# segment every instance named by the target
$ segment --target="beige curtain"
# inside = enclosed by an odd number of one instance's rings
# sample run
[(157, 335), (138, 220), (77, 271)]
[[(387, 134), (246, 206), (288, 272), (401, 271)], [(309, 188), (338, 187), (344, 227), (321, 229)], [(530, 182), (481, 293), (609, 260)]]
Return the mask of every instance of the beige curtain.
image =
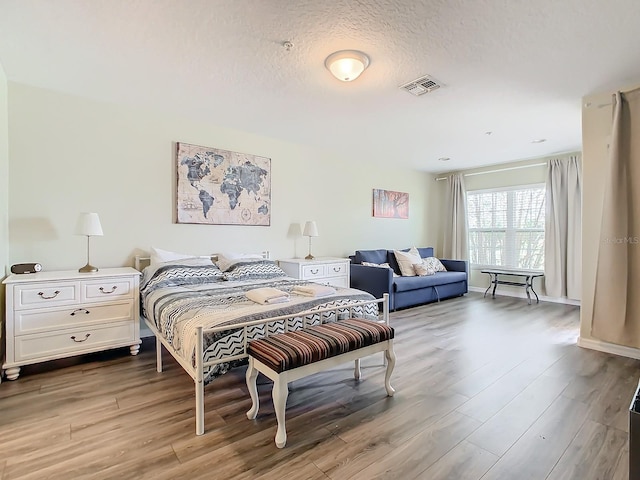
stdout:
[(582, 174), (581, 159), (575, 155), (568, 158), (552, 159), (548, 163), (546, 186), (545, 247), (545, 288), (547, 296), (556, 297), (566, 297), (572, 299), (581, 299), (581, 206)]
[(444, 213), (445, 217), (444, 240), (443, 250), (444, 258), (465, 260), (468, 259), (468, 236), (466, 202), (466, 192), (462, 174), (457, 173), (447, 176), (447, 188)]
[(640, 122), (640, 88), (627, 93), (616, 92), (613, 99), (613, 124), (609, 160), (609, 171), (606, 179), (598, 257), (591, 332), (594, 338), (621, 345), (640, 348)]

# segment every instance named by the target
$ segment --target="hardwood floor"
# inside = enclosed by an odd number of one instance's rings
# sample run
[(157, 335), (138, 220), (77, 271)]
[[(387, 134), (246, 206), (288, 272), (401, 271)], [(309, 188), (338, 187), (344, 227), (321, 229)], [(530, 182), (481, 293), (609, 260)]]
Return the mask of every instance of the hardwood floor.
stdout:
[(464, 297), (392, 313), (397, 361), (392, 383), (397, 393), (393, 398), (386, 397), (381, 354), (363, 360), (363, 379), (358, 383), (352, 378), (352, 363), (292, 383), (287, 406), (288, 447), (277, 450), (274, 440), (276, 422), (270, 397), (271, 385), (263, 376), (257, 382), (262, 405), (257, 419), (249, 422), (245, 415), (251, 404), (245, 385), (243, 368), (237, 368), (205, 388), (206, 435), (195, 437), (193, 382), (169, 355), (165, 355), (165, 373), (155, 373), (154, 342), (145, 341), (138, 357), (131, 357), (125, 349), (23, 368), (19, 380), (0, 384), (0, 479), (27, 479), (371, 479), (540, 480), (579, 479), (626, 480), (628, 476), (628, 408), (640, 375), (640, 362), (577, 347), (579, 307), (546, 303), (527, 305), (523, 299), (500, 297), (493, 300), (472, 292)]

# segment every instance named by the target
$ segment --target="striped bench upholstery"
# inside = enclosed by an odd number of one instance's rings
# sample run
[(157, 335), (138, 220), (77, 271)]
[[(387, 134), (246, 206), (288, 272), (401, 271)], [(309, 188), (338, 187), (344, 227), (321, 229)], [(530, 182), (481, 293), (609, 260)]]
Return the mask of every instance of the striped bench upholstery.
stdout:
[(394, 338), (394, 329), (388, 325), (361, 319), (350, 319), (309, 327), (305, 330), (289, 332), (275, 335), (250, 342), (247, 350), (249, 355), (257, 359), (278, 373), (305, 365)]
[(395, 355), (393, 351), (394, 330), (386, 324), (362, 319), (348, 319), (310, 327), (303, 330), (283, 333), (252, 341), (248, 345), (249, 364), (246, 374), (247, 387), (252, 400), (252, 407), (246, 414), (249, 419), (256, 419), (259, 406), (259, 400), (256, 381), (259, 372), (264, 374), (274, 382), (272, 397), (278, 425), (275, 441), (277, 448), (283, 448), (286, 443), (285, 411), (288, 394), (288, 383), (348, 361), (355, 361), (354, 377), (360, 379), (360, 358), (379, 352), (384, 352), (386, 361), (385, 386), (388, 396), (393, 396), (395, 392), (390, 383), (390, 379), (395, 363)]

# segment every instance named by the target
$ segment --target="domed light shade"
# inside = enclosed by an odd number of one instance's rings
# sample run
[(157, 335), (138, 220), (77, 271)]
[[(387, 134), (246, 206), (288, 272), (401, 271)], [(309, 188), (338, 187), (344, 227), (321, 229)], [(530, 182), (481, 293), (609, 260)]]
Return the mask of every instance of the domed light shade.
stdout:
[(362, 52), (355, 50), (341, 50), (329, 55), (325, 61), (326, 68), (339, 80), (347, 82), (355, 80), (369, 65), (369, 59), (367, 55)]

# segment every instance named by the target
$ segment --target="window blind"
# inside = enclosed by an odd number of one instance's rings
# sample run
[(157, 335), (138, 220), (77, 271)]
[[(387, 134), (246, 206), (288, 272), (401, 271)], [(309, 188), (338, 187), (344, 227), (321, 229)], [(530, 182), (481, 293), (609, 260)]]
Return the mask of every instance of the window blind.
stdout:
[(542, 270), (544, 263), (545, 185), (534, 185), (525, 187), (467, 192), (467, 206), (469, 226), (469, 238), (470, 260), (472, 264), (482, 266), (497, 266), (523, 269)]

